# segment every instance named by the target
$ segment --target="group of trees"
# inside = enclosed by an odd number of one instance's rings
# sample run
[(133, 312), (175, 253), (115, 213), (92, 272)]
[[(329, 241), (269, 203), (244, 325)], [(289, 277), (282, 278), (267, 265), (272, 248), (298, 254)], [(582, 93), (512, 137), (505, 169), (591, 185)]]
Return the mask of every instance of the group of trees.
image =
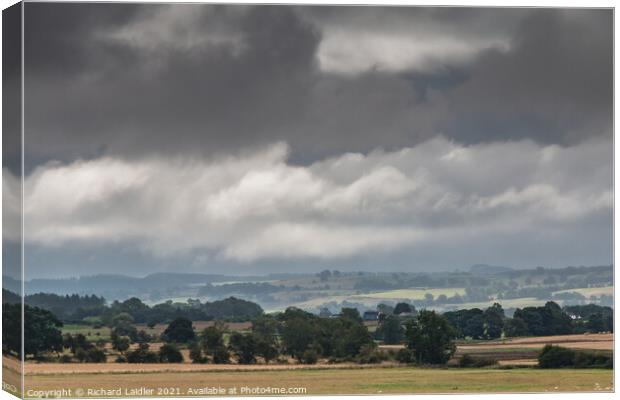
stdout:
[(521, 336), (530, 335), (535, 336), (558, 335), (572, 333), (573, 326), (571, 317), (562, 310), (561, 307), (554, 302), (547, 302), (543, 307), (528, 307), (521, 309), (516, 309), (513, 315), (513, 320), (520, 321), (524, 322), (518, 324), (521, 326), (513, 331), (511, 336)]
[(593, 304), (586, 305), (581, 305), (567, 306), (563, 308), (564, 311), (573, 317), (574, 331), (576, 333), (591, 332), (613, 332), (613, 309), (608, 306), (601, 306)]
[[(59, 320), (50, 312), (41, 308), (24, 305), (23, 314), (23, 324), (24, 330), (23, 341), (23, 350), (26, 355), (31, 355), (36, 358), (43, 352), (52, 351), (58, 352), (62, 351), (63, 343), (61, 330), (63, 323)], [(3, 353), (12, 354), (18, 356), (22, 356), (22, 308), (21, 304), (17, 304), (3, 303)]]
[(419, 313), (418, 317), (407, 322), (405, 334), (406, 340), (406, 344), (410, 359), (418, 363), (431, 364), (445, 364), (452, 356), (456, 350), (456, 345), (453, 343), (456, 336), (455, 329), (451, 326), (447, 318), (432, 311), (423, 310)]
[(343, 308), (339, 316), (331, 318), (321, 318), (296, 308), (289, 308), (283, 313), (277, 316), (278, 326), (281, 335), (283, 351), (300, 361), (310, 363), (317, 357), (331, 358), (335, 360), (342, 359), (352, 359), (359, 355), (362, 347), (375, 345), (373, 339), (365, 326), (357, 309)]
[(150, 350), (150, 345), (147, 343), (139, 343), (135, 349), (127, 352), (124, 356), (121, 356), (116, 359), (116, 362), (141, 363), (180, 363), (184, 361), (183, 356), (178, 347), (173, 344), (166, 343), (160, 347), (158, 352), (154, 352)]
[(506, 317), (501, 306), (497, 303), (483, 311), (477, 308), (446, 312), (444, 315), (456, 330), (456, 334), (458, 338), (489, 339), (499, 338), (503, 335), (508, 337), (557, 335), (575, 333), (613, 331), (613, 313), (611, 308), (596, 305), (561, 307), (554, 302), (549, 301), (544, 306), (536, 307), (527, 307), (515, 310), (512, 318)]
[[(224, 346), (223, 334), (225, 330), (223, 326), (217, 324), (204, 330), (191, 345), (190, 356), (194, 362), (211, 362), (218, 363), (227, 362), (230, 356), (234, 357), (238, 363), (249, 364), (257, 362), (257, 357), (260, 357), (267, 363), (281, 355), (289, 355), (301, 363), (313, 364), (323, 357), (331, 362), (354, 361), (364, 363), (377, 362), (385, 358), (384, 354), (377, 351), (375, 342), (356, 309), (344, 308), (338, 316), (327, 318), (321, 318), (296, 308), (289, 308), (283, 313), (262, 317), (254, 321), (251, 332), (244, 333), (234, 332), (230, 335), (228, 346)], [(396, 356), (399, 361), (408, 363), (433, 364), (445, 364), (454, 353), (456, 332), (445, 317), (432, 311), (423, 310), (416, 317), (408, 319), (404, 328), (400, 324), (400, 319), (392, 314), (382, 321), (382, 326), (392, 325), (399, 334), (398, 339), (404, 340), (406, 347)]]
[(194, 363), (204, 363), (211, 362), (217, 364), (222, 364), (229, 363), (230, 359), (230, 352), (225, 344), (224, 335), (226, 331), (226, 325), (218, 321), (212, 326), (206, 328), (201, 332), (196, 341), (192, 342), (190, 346), (190, 357)]
[(397, 344), (401, 343), (404, 337), (404, 330), (401, 319), (395, 315), (389, 315), (382, 319), (380, 323), (375, 332), (375, 338), (382, 341), (386, 344), (390, 345)]
[(185, 303), (174, 303), (170, 301), (150, 307), (137, 298), (131, 298), (122, 302), (114, 301), (101, 317), (104, 324), (108, 325), (111, 318), (120, 313), (126, 313), (132, 316), (136, 323), (146, 323), (152, 325), (159, 323), (167, 322), (179, 317), (184, 317), (191, 320), (213, 320), (246, 321), (263, 314), (263, 310), (258, 304), (233, 297), (226, 299), (203, 303), (198, 300), (189, 300)]
[(566, 367), (583, 368), (613, 368), (613, 355), (599, 352), (585, 351), (578, 351), (571, 349), (558, 346), (546, 345), (542, 350), (538, 358), (538, 363), (541, 368), (562, 368)]
[(105, 298), (93, 295), (87, 295), (81, 296), (77, 294), (67, 295), (60, 295), (45, 293), (38, 293), (25, 296), (25, 303), (31, 306), (43, 308), (50, 311), (60, 319), (65, 320), (79, 318), (92, 313), (92, 311), (102, 311), (105, 305)]
[[(62, 295), (41, 293), (25, 296), (24, 300), (27, 305), (44, 309), (50, 311), (60, 320), (67, 323), (90, 321), (96, 324), (111, 326), (115, 317), (122, 313), (130, 315), (134, 322), (154, 324), (168, 322), (178, 317), (182, 316), (192, 320), (212, 320), (247, 321), (263, 314), (262, 308), (256, 303), (233, 297), (216, 301), (203, 303), (198, 300), (189, 300), (185, 303), (176, 303), (169, 301), (152, 306), (148, 306), (139, 299), (134, 297), (123, 301), (114, 301), (108, 307), (104, 298), (96, 296)], [(4, 303), (17, 304), (21, 301), (20, 297), (11, 292), (3, 290)]]
[[(344, 307), (338, 315), (323, 317), (292, 307), (281, 313), (266, 315), (254, 303), (232, 298), (220, 302), (226, 315), (251, 313), (252, 327), (248, 332), (228, 332), (225, 322), (218, 321), (200, 332), (195, 332), (192, 320), (181, 309), (158, 338), (137, 329), (135, 323), (147, 320), (160, 305), (149, 307), (136, 298), (104, 307), (109, 313), (101, 320), (111, 329), (110, 343), (118, 355), (117, 361), (134, 363), (155, 362), (183, 362), (179, 347), (188, 347), (190, 359), (196, 363), (229, 363), (231, 358), (242, 364), (252, 364), (262, 359), (267, 364), (283, 355), (290, 356), (301, 363), (315, 363), (321, 358), (336, 362), (344, 361), (377, 362), (384, 356), (376, 350), (375, 339), (391, 344), (403, 343), (407, 346), (397, 356), (398, 361), (428, 364), (444, 364), (454, 354), (454, 338), (492, 339), (504, 336), (538, 336), (585, 332), (611, 331), (613, 327), (613, 312), (611, 308), (592, 305), (561, 308), (554, 302), (547, 302), (544, 306), (516, 309), (512, 318), (507, 318), (500, 304), (496, 304), (484, 310), (475, 308), (448, 312), (441, 314), (424, 310), (418, 312), (410, 304), (404, 303), (384, 307), (374, 336), (368, 331), (357, 309)], [(55, 353), (65, 361), (94, 362), (105, 362), (107, 358), (105, 339), (92, 343), (83, 335), (61, 335), (62, 322), (51, 311), (25, 304), (24, 309), (24, 354), (37, 358), (44, 353)], [(21, 328), (22, 308), (20, 304), (3, 303), (3, 352), (21, 356)], [(166, 342), (157, 352), (151, 351), (149, 343), (159, 340)], [(187, 307), (204, 310), (207, 303), (189, 301)], [(59, 304), (72, 298), (68, 295)], [(94, 304), (98, 298), (89, 298)]]
[(468, 309), (446, 312), (443, 314), (450, 324), (454, 327), (456, 336), (460, 338), (470, 337), (474, 339), (491, 339), (501, 337), (504, 328), (505, 318), (504, 311), (500, 304), (496, 303), (484, 311), (478, 308)]
[[(75, 360), (80, 362), (99, 363), (106, 362), (107, 358), (106, 354), (104, 350), (105, 342), (100, 342), (98, 346), (97, 346), (92, 343), (82, 334), (70, 335), (72, 334), (66, 334), (63, 336), (62, 347), (69, 350)], [(62, 361), (67, 362), (71, 361), (72, 356), (64, 355), (62, 357)]]
[(219, 322), (206, 328), (196, 336), (185, 334), (188, 322), (178, 319), (171, 323), (165, 333), (166, 339), (180, 341), (188, 344), (192, 361), (196, 363), (227, 363), (232, 356), (240, 364), (253, 364), (259, 358), (268, 363), (282, 355), (289, 355), (302, 363), (315, 363), (320, 358), (330, 358), (334, 361), (354, 359), (361, 354), (364, 347), (375, 349), (375, 345), (372, 337), (363, 323), (358, 311), (354, 309), (343, 309), (340, 316), (332, 318), (321, 318), (313, 314), (294, 308), (289, 308), (285, 312), (274, 315), (265, 315), (255, 319), (249, 332), (231, 332), (226, 345), (224, 338), (226, 328), (225, 324)]

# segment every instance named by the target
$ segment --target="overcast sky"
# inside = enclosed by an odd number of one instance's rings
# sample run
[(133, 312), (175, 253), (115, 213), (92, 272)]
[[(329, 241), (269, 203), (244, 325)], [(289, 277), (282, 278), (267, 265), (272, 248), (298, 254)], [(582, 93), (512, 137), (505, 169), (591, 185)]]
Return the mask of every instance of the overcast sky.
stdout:
[[(460, 268), (479, 263), (521, 267), (611, 264), (612, 260), (612, 12), (608, 10), (243, 6), (25, 3), (26, 172), (25, 187), (26, 277), (84, 275), (106, 272), (140, 275), (161, 271), (253, 274), (276, 271), (312, 271), (326, 268), (387, 271), (431, 271)], [(5, 191), (18, 187), (18, 180), (3, 182)]]

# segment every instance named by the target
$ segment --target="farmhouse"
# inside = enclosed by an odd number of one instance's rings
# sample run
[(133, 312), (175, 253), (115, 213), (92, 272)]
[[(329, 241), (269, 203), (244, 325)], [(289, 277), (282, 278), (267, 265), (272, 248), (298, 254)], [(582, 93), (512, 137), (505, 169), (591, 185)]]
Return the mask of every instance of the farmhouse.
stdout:
[(366, 321), (374, 321), (378, 320), (379, 314), (379, 312), (377, 311), (365, 311), (363, 315), (363, 320)]

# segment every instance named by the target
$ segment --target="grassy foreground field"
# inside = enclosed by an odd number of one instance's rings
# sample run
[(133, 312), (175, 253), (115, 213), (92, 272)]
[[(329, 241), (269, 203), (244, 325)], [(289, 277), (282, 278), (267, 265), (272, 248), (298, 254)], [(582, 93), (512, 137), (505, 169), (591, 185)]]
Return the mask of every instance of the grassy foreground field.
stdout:
[[(342, 369), (336, 370), (297, 370), (275, 371), (160, 373), (122, 374), (74, 374), (32, 375), (26, 377), (26, 396), (31, 397), (39, 390), (71, 389), (71, 395), (88, 396), (87, 389), (121, 389), (121, 395), (128, 395), (124, 390), (144, 388), (152, 389), (133, 394), (139, 396), (159, 396), (163, 395), (176, 396), (206, 395), (214, 393), (200, 391), (206, 388), (221, 388), (225, 392), (218, 395), (244, 395), (261, 394), (260, 392), (247, 392), (248, 388), (278, 388), (291, 389), (290, 394), (308, 395), (325, 394), (405, 394), (409, 393), (518, 392), (589, 391), (613, 391), (613, 371), (596, 369), (584, 370), (569, 369), (555, 370), (523, 369), (436, 369), (396, 367), (390, 368)], [(108, 397), (105, 393), (98, 392), (99, 397)], [(262, 394), (279, 394), (274, 392)]]

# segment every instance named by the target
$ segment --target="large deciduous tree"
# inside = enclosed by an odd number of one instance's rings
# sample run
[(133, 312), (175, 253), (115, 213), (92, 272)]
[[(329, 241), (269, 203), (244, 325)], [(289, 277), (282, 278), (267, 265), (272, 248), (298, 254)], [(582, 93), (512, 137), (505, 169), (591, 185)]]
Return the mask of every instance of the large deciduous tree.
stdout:
[(423, 310), (417, 317), (407, 323), (405, 334), (408, 348), (413, 351), (415, 360), (419, 363), (428, 364), (445, 364), (455, 352), (456, 348), (453, 340), (455, 337), (455, 331), (446, 318), (432, 311)]
[(178, 317), (171, 322), (164, 332), (163, 336), (167, 342), (171, 342), (182, 343), (186, 343), (194, 340), (196, 336), (193, 328), (192, 321), (187, 318), (183, 317)]

